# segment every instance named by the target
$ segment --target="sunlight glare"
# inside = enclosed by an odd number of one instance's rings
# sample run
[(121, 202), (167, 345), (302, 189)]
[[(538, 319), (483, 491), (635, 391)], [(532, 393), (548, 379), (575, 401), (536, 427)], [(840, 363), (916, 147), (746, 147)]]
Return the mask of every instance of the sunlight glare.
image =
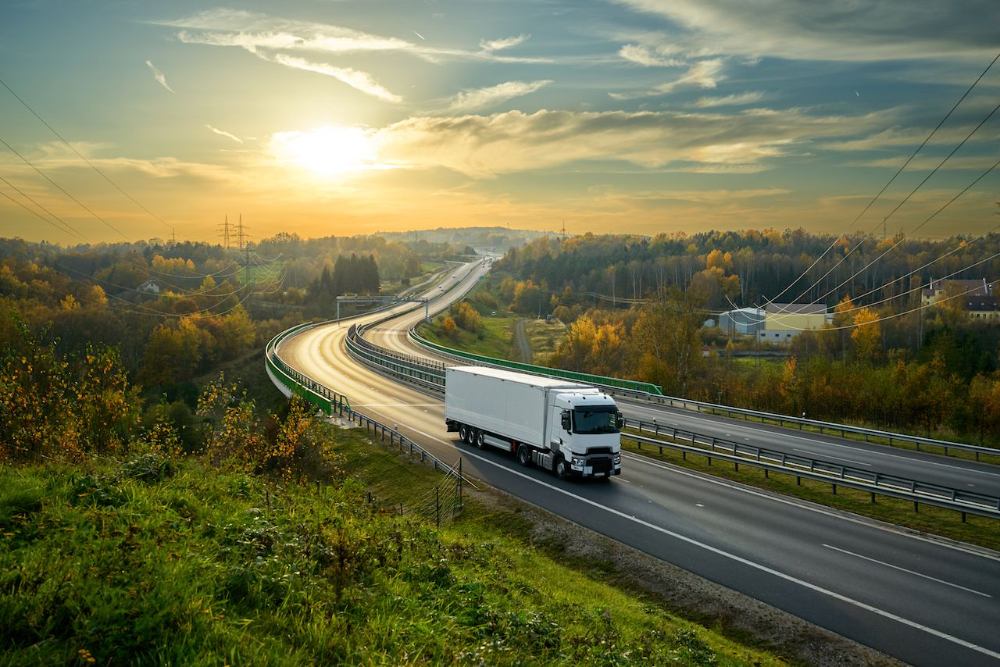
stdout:
[(293, 164), (323, 176), (332, 176), (377, 168), (376, 153), (369, 136), (369, 132), (361, 127), (342, 127), (324, 126), (307, 132), (294, 131), (274, 133), (271, 143), (274, 153), (280, 162)]

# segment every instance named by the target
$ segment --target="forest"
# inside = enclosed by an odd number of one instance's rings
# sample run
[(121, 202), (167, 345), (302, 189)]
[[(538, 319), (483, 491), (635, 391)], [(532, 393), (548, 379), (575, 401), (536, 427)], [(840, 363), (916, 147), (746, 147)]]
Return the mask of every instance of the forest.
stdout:
[[(801, 229), (662, 235), (653, 238), (587, 235), (563, 240), (544, 237), (511, 251), (497, 264), (491, 281), (498, 299), (523, 315), (552, 314), (570, 325), (568, 334), (550, 364), (574, 370), (654, 382), (668, 394), (748, 408), (932, 434), (1000, 445), (1000, 322), (972, 321), (959, 298), (929, 308), (921, 303), (921, 291), (934, 279), (978, 279), (993, 284), (1000, 275), (1000, 234), (940, 240), (880, 239), (862, 235), (838, 237), (809, 234)], [(771, 346), (733, 336), (712, 325), (723, 311), (742, 306), (753, 306), (770, 301), (826, 304), (834, 317), (825, 328), (798, 334), (788, 346)]]
[[(261, 356), (264, 343), (281, 330), (309, 319), (333, 317), (338, 294), (394, 292), (404, 288), (408, 281), (472, 251), (463, 244), (388, 242), (380, 237), (334, 237), (304, 240), (292, 234), (281, 234), (241, 249), (203, 243), (144, 243), (67, 247), (0, 238), (0, 408), (0, 440), (16, 450), (37, 453), (46, 449), (40, 443), (84, 437), (97, 426), (79, 421), (77, 391), (88, 391), (107, 398), (105, 427), (112, 433), (131, 433), (136, 420), (150, 429), (157, 419), (167, 419), (177, 431), (184, 449), (195, 450), (205, 446), (204, 416), (198, 414), (198, 395), (220, 370), (244, 375), (256, 399), (280, 397), (265, 381)], [(25, 444), (26, 433), (35, 433), (34, 445)], [(106, 433), (94, 441), (110, 442)], [(0, 461), (13, 454), (0, 452)]]

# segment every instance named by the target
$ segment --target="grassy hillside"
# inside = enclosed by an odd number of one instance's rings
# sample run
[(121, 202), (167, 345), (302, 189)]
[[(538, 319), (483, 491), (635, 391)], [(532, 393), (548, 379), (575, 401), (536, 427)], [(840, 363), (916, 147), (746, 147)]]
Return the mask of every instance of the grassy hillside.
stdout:
[[(295, 484), (213, 467), (195, 459), (169, 459), (155, 453), (70, 466), (56, 463), (0, 470), (0, 664), (46, 664), (132, 662), (223, 664), (395, 664), (456, 662), (478, 664), (776, 664), (781, 661), (671, 615), (660, 607), (596, 580), (600, 575), (566, 567), (518, 538), (517, 517), (473, 503), (457, 523), (439, 531), (395, 509), (430, 489), (441, 476), (375, 447), (358, 431), (330, 433), (343, 470), (330, 484)], [(383, 482), (369, 499), (366, 479)]]

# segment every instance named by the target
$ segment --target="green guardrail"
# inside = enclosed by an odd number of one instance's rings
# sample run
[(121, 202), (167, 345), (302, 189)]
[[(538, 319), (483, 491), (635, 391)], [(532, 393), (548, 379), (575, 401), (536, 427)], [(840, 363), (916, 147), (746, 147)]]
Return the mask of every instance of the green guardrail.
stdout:
[(571, 371), (555, 368), (545, 367), (495, 358), (450, 348), (428, 341), (412, 330), (408, 333), (416, 342), (446, 354), (457, 356), (482, 363), (504, 367), (516, 370), (594, 384), (601, 385), (662, 396), (663, 392), (659, 386), (649, 383)]
[(335, 392), (287, 365), (276, 353), (275, 348), (281, 341), (303, 329), (312, 326), (312, 323), (305, 323), (291, 328), (278, 334), (265, 347), (265, 362), (267, 367), (282, 384), (289, 389), (292, 393), (301, 397), (329, 416), (335, 412), (342, 414), (345, 409), (351, 410), (347, 397)]

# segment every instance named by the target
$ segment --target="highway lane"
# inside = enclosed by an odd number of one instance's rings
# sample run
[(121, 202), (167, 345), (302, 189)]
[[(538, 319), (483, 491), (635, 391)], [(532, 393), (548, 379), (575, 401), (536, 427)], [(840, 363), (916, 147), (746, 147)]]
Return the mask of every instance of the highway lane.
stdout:
[[(521, 468), (505, 453), (466, 448), (445, 432), (441, 399), (391, 381), (352, 361), (342, 346), (347, 327), (332, 325), (313, 329), (284, 343), (278, 353), (290, 364), (350, 397), (353, 407), (393, 425), (447, 462), (462, 452), (465, 472), (567, 518), (689, 570), (915, 664), (982, 664), (1000, 660), (1000, 639), (994, 635), (1000, 619), (1000, 560), (930, 541), (787, 499), (629, 456), (622, 477), (605, 484), (563, 482), (544, 472)], [(434, 304), (437, 308), (472, 282), (468, 280)]]
[[(790, 455), (803, 456), (873, 472), (877, 472), (1000, 497), (1000, 466), (915, 451), (778, 427), (633, 400), (618, 398), (618, 403), (626, 416), (705, 435), (784, 452)], [(407, 330), (421, 321), (419, 316), (403, 317), (366, 332), (365, 338), (375, 344), (400, 353), (443, 361), (450, 365), (455, 363), (413, 343), (407, 336)]]

